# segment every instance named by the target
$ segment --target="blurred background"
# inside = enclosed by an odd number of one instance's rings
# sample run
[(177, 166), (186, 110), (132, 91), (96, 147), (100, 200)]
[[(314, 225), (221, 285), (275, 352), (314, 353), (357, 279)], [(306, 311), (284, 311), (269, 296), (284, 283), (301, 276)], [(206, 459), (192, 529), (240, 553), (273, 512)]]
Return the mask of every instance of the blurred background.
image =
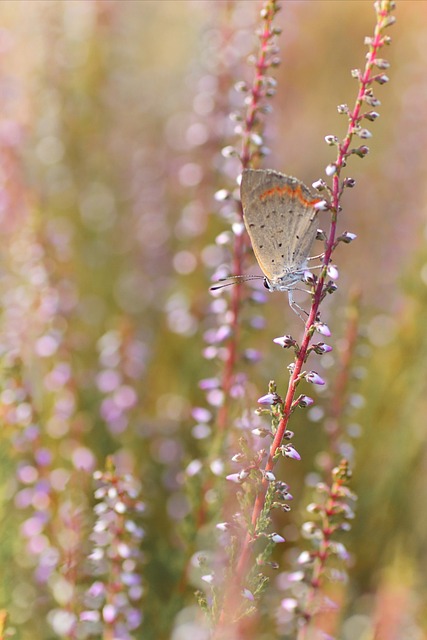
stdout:
[[(184, 638), (198, 629), (194, 590), (202, 585), (193, 554), (216, 545), (208, 518), (201, 529), (194, 520), (201, 491), (193, 462), (208, 460), (215, 434), (215, 415), (224, 400), (213, 392), (207, 399), (198, 382), (220, 375), (222, 362), (204, 340), (217, 321), (209, 289), (213, 272), (230, 258), (227, 236), (233, 218), (213, 197), (219, 189), (233, 189), (240, 167), (237, 159), (221, 156), (222, 146), (238, 143), (229, 113), (244, 108), (244, 95), (233, 88), (237, 81), (251, 81), (253, 70), (245, 59), (257, 49), (255, 30), (261, 3), (254, 0), (140, 0), (49, 0), (6, 2), (0, 4), (0, 281), (1, 545), (0, 607), (7, 613), (6, 636), (25, 639), (72, 638)], [(352, 488), (359, 496), (355, 522), (346, 542), (351, 553), (350, 579), (341, 594), (340, 638), (427, 638), (426, 576), (427, 414), (427, 236), (425, 175), (427, 140), (427, 1), (398, 0), (391, 45), (382, 52), (391, 63), (389, 83), (375, 89), (381, 103), (367, 158), (350, 158), (347, 174), (356, 179), (356, 187), (345, 193), (340, 228), (357, 234), (356, 242), (339, 246), (334, 257), (340, 271), (339, 290), (325, 302), (323, 319), (331, 328), (336, 357), (324, 356), (316, 368), (330, 382), (311, 410), (294, 418), (295, 444), (304, 459), (282, 468), (296, 501), (291, 520), (279, 523), (291, 543), (278, 557), (282, 570), (295, 558), (298, 530), (325, 444), (323, 424), (345, 340), (350, 298), (360, 291), (358, 341), (354, 351), (347, 407), (341, 419), (349, 437), (345, 450), (354, 461)], [(310, 186), (335, 157), (323, 136), (344, 136), (347, 123), (337, 104), (353, 104), (358, 87), (349, 70), (365, 65), (364, 37), (373, 33), (375, 15), (371, 1), (288, 1), (277, 16), (281, 64), (272, 73), (279, 83), (265, 122), (265, 140), (271, 152), (262, 165), (296, 176)], [(135, 563), (126, 567), (141, 587), (126, 595), (130, 613), (115, 633), (80, 624), (86, 590), (95, 577), (87, 558), (94, 546), (93, 475), (112, 454), (118, 475), (131, 474), (147, 510), (134, 518), (145, 532)], [(233, 424), (253, 408), (273, 378), (281, 391), (287, 384), (288, 353), (273, 347), (272, 338), (288, 333), (302, 334), (300, 321), (289, 309), (285, 296), (275, 293), (253, 311), (248, 302), (243, 312), (242, 341), (248, 357), (239, 365), (247, 380), (229, 408)], [(270, 627), (258, 638), (284, 637)], [(256, 273), (255, 259), (249, 253), (245, 266)], [(223, 468), (213, 481), (222, 482)]]

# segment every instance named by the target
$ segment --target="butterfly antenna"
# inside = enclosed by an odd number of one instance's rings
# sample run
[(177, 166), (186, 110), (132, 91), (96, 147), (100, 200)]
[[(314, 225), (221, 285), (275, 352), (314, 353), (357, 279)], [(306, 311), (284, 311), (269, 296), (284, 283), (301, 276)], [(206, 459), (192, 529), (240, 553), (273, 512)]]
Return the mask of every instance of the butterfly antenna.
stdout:
[(220, 279), (217, 284), (210, 286), (208, 290), (213, 291), (229, 286), (252, 280), (263, 279), (263, 276), (257, 275), (253, 275), (247, 274), (249, 275), (242, 275), (228, 276), (230, 277)]

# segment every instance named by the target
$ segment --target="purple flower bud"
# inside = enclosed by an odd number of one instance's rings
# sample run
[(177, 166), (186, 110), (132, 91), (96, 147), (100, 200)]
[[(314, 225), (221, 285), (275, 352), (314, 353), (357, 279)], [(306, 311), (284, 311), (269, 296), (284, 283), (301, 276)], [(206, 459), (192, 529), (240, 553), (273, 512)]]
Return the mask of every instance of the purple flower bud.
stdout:
[(245, 458), (244, 454), (240, 453), (237, 453), (230, 459), (234, 462), (238, 463), (242, 462)]
[(230, 481), (235, 483), (240, 484), (241, 482), (240, 474), (238, 473), (233, 473), (235, 474), (230, 474), (226, 476), (226, 479)]
[(369, 148), (365, 145), (363, 145), (358, 148), (354, 149), (352, 149), (352, 153), (356, 154), (357, 155), (361, 158), (365, 157), (369, 152)]
[(353, 233), (345, 231), (339, 238), (341, 241), (348, 244), (358, 237), (357, 236), (357, 235)]
[(372, 121), (376, 120), (380, 115), (378, 112), (374, 111), (371, 111), (366, 113), (365, 112), (364, 116), (367, 120)]
[(197, 459), (193, 459), (187, 466), (185, 471), (188, 476), (192, 477), (196, 475), (201, 471), (202, 467), (203, 466), (201, 461)]
[(114, 605), (110, 604), (106, 604), (103, 608), (102, 613), (104, 621), (108, 624), (111, 624), (116, 618), (118, 614), (118, 610), (117, 609)]
[(350, 177), (346, 177), (344, 181), (344, 186), (349, 188), (353, 188), (354, 187), (356, 183), (355, 179), (354, 179)]
[(285, 538), (282, 536), (276, 533), (272, 533), (270, 537), (271, 540), (276, 543), (281, 543), (285, 542)]
[(337, 136), (333, 135), (328, 135), (324, 137), (325, 141), (329, 146), (333, 146), (337, 144), (338, 144), (338, 140)]
[(285, 457), (287, 457), (298, 461), (302, 460), (300, 455), (293, 445), (289, 444), (283, 447), (282, 446), (282, 451)]
[(297, 563), (300, 564), (306, 564), (310, 562), (311, 560), (311, 556), (309, 552), (308, 551), (304, 551), (302, 552), (301, 552), (297, 559)]
[(231, 197), (231, 193), (229, 190), (225, 189), (220, 189), (222, 190), (218, 190), (214, 195), (215, 200), (220, 202), (228, 199)]
[(327, 337), (331, 337), (331, 332), (329, 328), (325, 323), (318, 322), (313, 326), (315, 326), (315, 330), (319, 333)]
[(389, 68), (390, 67), (390, 63), (386, 60), (381, 58), (376, 58), (378, 59), (374, 59), (373, 64), (377, 66), (380, 69), (384, 70)]
[(302, 280), (307, 284), (312, 286), (316, 284), (317, 278), (311, 271), (305, 269)]
[(315, 371), (310, 371), (309, 373), (305, 375), (305, 378), (308, 382), (322, 386), (326, 383), (325, 382)]
[(231, 327), (228, 325), (222, 325), (217, 329), (215, 337), (216, 338), (212, 341), (217, 343), (221, 342), (230, 336), (232, 332)]
[[(233, 237), (231, 233), (229, 231), (225, 231), (221, 233), (215, 238), (216, 245), (223, 246), (229, 244), (230, 244), (231, 241)], [(217, 281), (217, 274), (215, 274), (215, 281)]]
[(338, 556), (341, 560), (348, 561), (349, 557), (349, 553), (345, 546), (340, 542), (332, 542), (329, 544), (329, 548), (331, 552)]
[(243, 223), (239, 222), (236, 222), (232, 224), (232, 230), (234, 234), (234, 235), (239, 237), (242, 236), (245, 230), (245, 227)]
[(372, 93), (366, 93), (363, 99), (367, 104), (373, 107), (377, 107), (381, 105), (381, 101), (375, 97)]
[(389, 81), (389, 77), (385, 74), (381, 74), (381, 75), (375, 77), (374, 80), (381, 85), (386, 83)]
[(296, 345), (296, 341), (289, 335), (284, 336), (273, 339), (273, 342), (284, 348), (289, 348)]
[(326, 187), (327, 186), (324, 180), (320, 179), (318, 179), (318, 180), (312, 183), (312, 186), (315, 190), (319, 191), (323, 191)]
[(261, 397), (257, 400), (258, 403), (264, 405), (272, 405), (276, 403), (277, 403), (277, 395), (275, 394), (270, 393), (265, 395)]
[(330, 205), (327, 200), (324, 199), (314, 204), (314, 209), (318, 210), (319, 211), (325, 211), (329, 210), (330, 206)]
[(226, 158), (232, 157), (234, 156), (238, 156), (238, 152), (234, 147), (229, 145), (229, 146), (224, 147), (221, 151), (222, 156)]
[(337, 289), (338, 288), (336, 284), (331, 280), (329, 280), (324, 287), (324, 291), (327, 293), (331, 294), (335, 292)]
[(210, 390), (219, 388), (220, 382), (218, 378), (207, 378), (199, 381), (198, 385), (200, 389), (205, 390)]
[(201, 577), (201, 579), (205, 582), (209, 584), (212, 584), (214, 581), (214, 575), (212, 574), (207, 574)]
[(313, 347), (315, 352), (320, 355), (326, 353), (330, 352), (334, 349), (331, 346), (324, 343), (319, 343), (315, 345), (313, 345)]
[(99, 621), (100, 619), (100, 615), (99, 611), (94, 611), (88, 610), (86, 611), (82, 611), (80, 615), (80, 620), (83, 621), (95, 623)]
[(242, 596), (247, 599), (251, 601), (254, 601), (255, 599), (253, 593), (248, 589), (244, 589), (242, 592)]
[(347, 104), (341, 104), (337, 106), (338, 113), (341, 114), (346, 114), (349, 112), (349, 108)]
[(199, 422), (209, 422), (212, 417), (212, 415), (210, 411), (203, 407), (197, 407), (193, 408), (192, 413), (193, 418)]
[(304, 580), (305, 575), (303, 571), (296, 571), (288, 574), (288, 581), (292, 583), (293, 582), (300, 582)]
[(328, 165), (327, 166), (325, 169), (326, 175), (330, 177), (334, 175), (336, 173), (337, 169), (337, 168), (336, 164), (332, 163)]
[(209, 466), (213, 474), (219, 476), (223, 474), (224, 468), (224, 462), (220, 459), (217, 458), (211, 462)]
[(234, 84), (234, 89), (239, 92), (247, 92), (249, 88), (246, 82), (242, 81), (239, 81)]
[(298, 403), (300, 407), (306, 407), (311, 405), (315, 402), (314, 401), (311, 397), (305, 395), (301, 395), (298, 400)]
[(257, 146), (261, 146), (263, 143), (263, 139), (258, 133), (254, 133), (254, 132), (250, 134), (250, 139), (253, 144)]
[(249, 471), (247, 469), (242, 469), (238, 475), (239, 482), (243, 482), (249, 475)]
[(333, 280), (337, 280), (339, 276), (339, 274), (338, 270), (336, 266), (332, 264), (329, 264), (327, 268), (327, 273), (329, 277)]
[(276, 479), (274, 474), (270, 471), (266, 471), (264, 475), (267, 481), (272, 482)]
[(368, 129), (364, 128), (366, 129), (362, 129), (358, 132), (358, 136), (362, 139), (368, 139), (372, 137), (372, 134)]
[(285, 598), (281, 601), (280, 605), (282, 609), (290, 613), (294, 612), (296, 610), (298, 606), (298, 602), (296, 599), (292, 598)]

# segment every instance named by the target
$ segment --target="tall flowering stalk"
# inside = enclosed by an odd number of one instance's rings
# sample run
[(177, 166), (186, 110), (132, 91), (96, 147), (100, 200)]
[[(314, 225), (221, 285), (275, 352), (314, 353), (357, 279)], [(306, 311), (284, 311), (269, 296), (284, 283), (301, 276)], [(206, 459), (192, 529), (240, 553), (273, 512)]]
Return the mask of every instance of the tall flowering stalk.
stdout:
[[(384, 31), (395, 21), (391, 14), (395, 4), (388, 0), (381, 0), (374, 4), (377, 18), (373, 37), (365, 39), (369, 49), (364, 71), (355, 70), (351, 73), (359, 82), (358, 94), (353, 109), (341, 104), (337, 111), (348, 116), (348, 129), (341, 143), (336, 136), (326, 136), (326, 142), (337, 147), (337, 159), (326, 168), (326, 174), (333, 180), (330, 187), (321, 179), (312, 185), (320, 191), (325, 191), (327, 195), (318, 208), (330, 211), (331, 219), (328, 235), (324, 236), (325, 245), (321, 271), (318, 278), (309, 272), (304, 280), (311, 286), (312, 302), (300, 345), (288, 335), (276, 340), (285, 348), (295, 349), (295, 360), (290, 366), (290, 378), (286, 394), (283, 398), (278, 395), (274, 385), (270, 385), (269, 394), (261, 399), (263, 404), (270, 404), (273, 423), (272, 434), (273, 440), (263, 464), (263, 451), (248, 464), (246, 456), (242, 457), (245, 465), (233, 480), (240, 483), (251, 480), (256, 471), (253, 507), (248, 529), (244, 538), (237, 547), (233, 546), (233, 567), (222, 602), (216, 637), (221, 637), (222, 631), (240, 616), (242, 594), (252, 601), (255, 595), (246, 586), (253, 558), (255, 541), (265, 534), (265, 529), (269, 522), (269, 514), (278, 488), (273, 471), (277, 459), (282, 456), (298, 458), (299, 456), (292, 445), (283, 445), (284, 441), (292, 436), (288, 428), (290, 416), (297, 407), (306, 406), (313, 401), (305, 396), (296, 397), (298, 385), (302, 380), (323, 386), (324, 380), (314, 371), (305, 371), (305, 363), (313, 351), (320, 355), (331, 348), (322, 343), (311, 344), (315, 331), (324, 336), (331, 336), (328, 327), (320, 321), (320, 306), (327, 293), (332, 293), (336, 288), (335, 281), (338, 276), (338, 269), (332, 263), (332, 255), (339, 242), (350, 243), (356, 236), (346, 232), (337, 238), (337, 221), (341, 206), (341, 200), (345, 187), (354, 187), (354, 179), (340, 177), (350, 155), (357, 155), (362, 158), (369, 152), (366, 144), (353, 148), (352, 143), (355, 135), (366, 141), (372, 134), (361, 125), (364, 120), (373, 121), (379, 116), (374, 110), (362, 111), (363, 105), (374, 108), (380, 104), (372, 89), (373, 82), (383, 84), (389, 80), (384, 71), (388, 66), (387, 61), (379, 57), (379, 50), (391, 41)], [(268, 538), (273, 542), (283, 541), (282, 537), (274, 534)]]
[(357, 498), (348, 486), (351, 475), (351, 446), (344, 425), (344, 414), (349, 401), (350, 385), (350, 376), (358, 334), (359, 319), (358, 306), (359, 293), (355, 293), (349, 305), (345, 335), (329, 404), (329, 411), (324, 423), (327, 440), (321, 460), (321, 481), (314, 487), (312, 500), (307, 507), (309, 519), (302, 524), (302, 537), (308, 541), (310, 549), (301, 552), (297, 559), (297, 569), (286, 576), (291, 597), (285, 597), (282, 601), (278, 618), (284, 618), (285, 627), (290, 627), (298, 633), (298, 640), (305, 640), (316, 623), (316, 628), (327, 625), (329, 633), (334, 624), (338, 607), (335, 596), (333, 601), (325, 592), (324, 584), (329, 581), (336, 583), (344, 582), (347, 576), (345, 571), (349, 556), (347, 549), (339, 539), (340, 533), (349, 531), (354, 517), (353, 504)]
[[(265, 100), (274, 95), (275, 80), (267, 74), (271, 67), (277, 66), (279, 62), (275, 40), (280, 31), (273, 23), (275, 17), (280, 8), (277, 0), (267, 0), (263, 4), (260, 14), (261, 18), (261, 25), (258, 33), (259, 43), (258, 52), (251, 60), (254, 65), (255, 71), (251, 86), (243, 82), (237, 84), (236, 88), (240, 91), (247, 93), (245, 102), (246, 106), (246, 112), (243, 118), (237, 114), (233, 116), (237, 121), (235, 132), (241, 137), (242, 145), (239, 157), (243, 168), (254, 166), (265, 153), (263, 142), (263, 124), (262, 113), (269, 111)], [(231, 291), (230, 310), (230, 333), (231, 337), (226, 346), (226, 355), (222, 376), (221, 387), (224, 393), (224, 397), (228, 397), (235, 380), (235, 369), (239, 351), (238, 347), (239, 341), (240, 310), (242, 299), (242, 290), (241, 286), (234, 286)], [(240, 218), (241, 224), (237, 226), (233, 241), (231, 271), (235, 276), (243, 275), (244, 259), (248, 245), (247, 235), (243, 233), (243, 212), (240, 205), (238, 214)], [(228, 426), (228, 408), (225, 402), (218, 412), (217, 424), (221, 432)], [(237, 151), (234, 147), (224, 147), (223, 156), (236, 155)]]
[[(209, 359), (216, 357), (220, 360), (221, 371), (217, 377), (200, 380), (199, 386), (205, 393), (208, 404), (217, 408), (215, 437), (209, 450), (211, 471), (216, 475), (222, 475), (223, 463), (218, 459), (230, 430), (230, 399), (241, 398), (246, 394), (246, 374), (238, 368), (241, 361), (256, 362), (259, 354), (254, 350), (242, 351), (240, 336), (241, 332), (243, 304), (246, 293), (242, 287), (236, 286), (231, 289), (230, 299), (214, 299), (210, 310), (216, 314), (215, 325), (205, 332), (205, 340), (208, 344), (203, 354)], [(278, 65), (276, 38), (281, 31), (272, 24), (280, 6), (276, 0), (267, 0), (262, 3), (260, 28), (258, 32), (258, 44), (256, 53), (250, 58), (255, 71), (251, 83), (237, 82), (234, 89), (245, 95), (245, 109), (231, 114), (235, 133), (241, 145), (241, 149), (230, 145), (222, 148), (222, 156), (231, 162), (231, 169), (235, 177), (242, 165), (247, 167), (256, 165), (261, 157), (267, 153), (263, 140), (264, 114), (269, 112), (268, 99), (274, 95), (276, 81), (268, 75), (270, 69)], [(227, 244), (230, 257), (226, 272), (239, 276), (243, 274), (245, 258), (249, 247), (248, 236), (244, 233), (243, 212), (240, 203), (228, 189), (220, 189), (214, 196), (220, 204), (220, 212), (224, 217), (232, 219), (232, 230), (219, 235), (216, 242), (219, 246)], [(195, 431), (201, 439), (207, 431), (209, 422), (213, 421), (214, 412), (203, 407), (194, 407), (192, 414), (197, 423)], [(195, 460), (186, 468), (189, 477), (202, 473), (203, 467), (199, 460)], [(206, 504), (200, 503), (196, 519), (199, 525), (206, 520)], [(209, 477), (199, 495), (204, 496), (211, 487), (211, 478)], [(216, 275), (224, 276), (222, 263)], [(258, 302), (259, 295), (254, 294), (253, 301)], [(253, 320), (254, 327), (259, 318)]]
[(121, 475), (117, 472), (111, 459), (107, 459), (107, 470), (94, 472), (94, 479), (100, 484), (94, 494), (98, 501), (95, 506), (96, 520), (91, 536), (94, 547), (89, 557), (91, 574), (96, 578), (86, 592), (84, 600), (86, 608), (80, 615), (80, 629), (85, 637), (97, 636), (105, 639), (130, 640), (135, 637), (132, 633), (141, 625), (142, 616), (139, 605), (143, 590), (140, 574), (141, 553), (139, 548), (144, 532), (137, 522), (138, 515), (145, 509), (140, 499), (140, 483), (130, 474)]

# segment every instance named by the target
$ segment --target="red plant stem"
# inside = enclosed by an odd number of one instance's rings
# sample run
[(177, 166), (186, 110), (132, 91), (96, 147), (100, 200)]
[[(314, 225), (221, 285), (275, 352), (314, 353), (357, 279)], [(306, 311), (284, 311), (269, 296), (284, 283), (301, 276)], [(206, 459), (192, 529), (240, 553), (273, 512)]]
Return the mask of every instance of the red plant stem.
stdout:
[[(260, 99), (264, 97), (263, 81), (267, 70), (270, 66), (267, 59), (270, 41), (273, 35), (272, 26), (272, 22), (277, 11), (277, 3), (273, 0), (268, 0), (264, 6), (266, 13), (264, 20), (264, 27), (260, 37), (260, 52), (255, 66), (256, 70), (256, 74), (251, 89), (251, 100), (246, 111), (245, 126), (243, 134), (243, 143), (241, 156), (242, 168), (248, 168), (251, 164), (253, 155), (251, 149), (250, 135), (254, 128), (256, 121), (257, 112), (259, 108)], [(243, 211), (241, 215), (243, 220)]]
[[(371, 45), (364, 71), (359, 80), (359, 89), (353, 110), (350, 114), (347, 133), (342, 143), (338, 147), (338, 151), (332, 183), (331, 214), (331, 223), (323, 260), (323, 268), (316, 286), (311, 307), (300, 347), (290, 379), (284, 405), (284, 416), (280, 422), (271, 447), (264, 471), (271, 471), (274, 466), (274, 457), (281, 443), (288, 424), (291, 413), (291, 408), (302, 369), (305, 362), (309, 345), (315, 328), (315, 324), (321, 300), (326, 273), (326, 269), (330, 261), (335, 245), (337, 218), (341, 195), (340, 174), (347, 157), (356, 126), (360, 119), (362, 104), (371, 80), (371, 74), (378, 51), (383, 44), (382, 31), (384, 27), (383, 20), (388, 17), (390, 10), (386, 8), (388, 3), (383, 2), (381, 9), (377, 13), (377, 22), (375, 28), (373, 41)], [(266, 492), (269, 485), (268, 480), (264, 479), (255, 500), (251, 520), (253, 527), (253, 532), (248, 532), (240, 550), (240, 555), (234, 572), (232, 589), (230, 595), (236, 594), (241, 589), (251, 555), (252, 544), (256, 537), (256, 524), (264, 506)], [(220, 624), (226, 619), (230, 607), (235, 605), (235, 597), (224, 598), (225, 605), (220, 615)]]
[[(263, 83), (266, 72), (269, 67), (268, 52), (270, 41), (274, 34), (272, 30), (272, 22), (277, 11), (277, 5), (276, 0), (268, 0), (262, 4), (265, 12), (263, 19), (264, 24), (262, 32), (259, 37), (260, 41), (260, 51), (255, 65), (256, 71), (250, 92), (250, 101), (247, 108), (242, 139), (241, 163), (243, 169), (249, 167), (253, 163), (254, 155), (250, 137), (257, 123), (257, 113), (260, 107), (260, 102), (266, 96)], [(226, 347), (226, 355), (221, 384), (225, 397), (229, 397), (229, 392), (233, 383), (235, 366), (237, 357), (237, 346), (239, 342), (239, 315), (242, 296), (240, 284), (236, 284), (232, 289), (230, 307), (232, 336)], [(242, 234), (234, 236), (232, 275), (241, 275), (243, 271), (244, 256), (248, 243), (248, 237)], [(223, 404), (218, 412), (217, 422), (218, 430), (222, 433), (228, 425), (228, 404)], [(240, 206), (239, 216), (243, 221), (243, 212)]]

